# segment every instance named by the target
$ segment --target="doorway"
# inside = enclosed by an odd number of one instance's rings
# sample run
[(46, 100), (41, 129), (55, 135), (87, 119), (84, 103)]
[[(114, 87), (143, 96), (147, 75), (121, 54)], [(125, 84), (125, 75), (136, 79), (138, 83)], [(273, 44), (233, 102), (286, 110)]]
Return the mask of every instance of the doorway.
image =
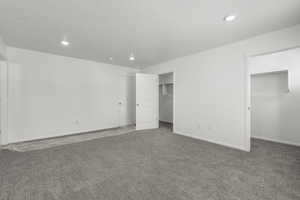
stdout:
[(175, 120), (175, 72), (166, 72), (162, 74), (154, 74), (136, 73), (136, 91), (136, 130), (138, 130), (164, 128), (172, 132), (176, 130), (175, 123), (174, 118)]
[(299, 102), (300, 98), (300, 67), (300, 47), (275, 52), (252, 56), (248, 60), (248, 104), (250, 109), (248, 113), (247, 121), (248, 123), (247, 131), (252, 139), (258, 139), (287, 144), (292, 145), (300, 146), (300, 137), (299, 133), (300, 127), (298, 120), (300, 117), (300, 106)]
[(169, 130), (173, 133), (174, 105), (174, 72), (169, 72), (171, 73), (159, 74), (159, 127), (162, 128)]

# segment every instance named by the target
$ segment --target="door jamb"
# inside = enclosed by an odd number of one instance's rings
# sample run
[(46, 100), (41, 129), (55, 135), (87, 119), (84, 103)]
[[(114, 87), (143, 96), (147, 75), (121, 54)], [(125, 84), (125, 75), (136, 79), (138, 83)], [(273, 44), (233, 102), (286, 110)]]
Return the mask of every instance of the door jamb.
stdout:
[(9, 63), (5, 61), (1, 60), (3, 61), (0, 60), (0, 72), (1, 78), (0, 76), (1, 96), (1, 104), (0, 102), (1, 110), (0, 114), (1, 116), (0, 124), (1, 122), (1, 135), (0, 146), (8, 143), (8, 83)]

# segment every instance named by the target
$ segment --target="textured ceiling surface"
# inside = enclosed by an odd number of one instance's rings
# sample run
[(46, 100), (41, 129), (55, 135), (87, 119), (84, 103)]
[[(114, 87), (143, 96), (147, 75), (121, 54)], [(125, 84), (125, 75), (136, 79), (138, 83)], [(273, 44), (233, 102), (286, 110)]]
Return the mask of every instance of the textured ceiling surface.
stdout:
[[(53, 0), (49, 1), (33, 0), (22, 1), (18, 0), (0, 0), (0, 33), (8, 45), (28, 49), (108, 63), (132, 67), (141, 68), (200, 51), (243, 39), (260, 34), (280, 29), (300, 23), (300, 0), (225, 0), (191, 0), (187, 1), (179, 0), (70, 0)], [(223, 21), (224, 16), (233, 13), (239, 15), (236, 21), (229, 23)], [(65, 37), (70, 43), (69, 47), (64, 47), (59, 43)], [(137, 59), (131, 62), (128, 58), (132, 52)], [(112, 61), (108, 57), (113, 57)]]

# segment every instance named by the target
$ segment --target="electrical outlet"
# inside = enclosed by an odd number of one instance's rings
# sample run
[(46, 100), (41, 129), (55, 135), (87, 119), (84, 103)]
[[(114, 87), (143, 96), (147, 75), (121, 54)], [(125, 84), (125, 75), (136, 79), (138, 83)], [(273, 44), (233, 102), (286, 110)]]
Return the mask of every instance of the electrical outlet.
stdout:
[(197, 125), (197, 129), (201, 129), (201, 126), (199, 122)]
[(196, 124), (198, 125), (196, 126), (197, 130), (201, 132), (202, 131), (202, 127), (200, 122)]
[(75, 124), (78, 125), (79, 124), (79, 120), (75, 120)]
[(208, 125), (208, 127), (207, 128), (209, 132), (214, 132), (214, 127), (212, 125)]

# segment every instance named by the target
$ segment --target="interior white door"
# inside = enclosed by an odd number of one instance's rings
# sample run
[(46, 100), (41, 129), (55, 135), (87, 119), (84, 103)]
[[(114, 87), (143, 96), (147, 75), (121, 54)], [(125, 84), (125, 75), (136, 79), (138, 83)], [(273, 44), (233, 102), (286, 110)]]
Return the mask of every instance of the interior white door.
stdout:
[(159, 109), (159, 105), (158, 101), (159, 101), (158, 95), (159, 91), (158, 90), (159, 88), (158, 75), (148, 74), (137, 73), (136, 76), (136, 130), (138, 130), (158, 128), (159, 125), (158, 120)]
[(136, 99), (135, 90), (135, 77), (132, 75), (121, 75), (120, 78), (120, 90), (119, 95), (120, 95), (118, 104), (119, 106), (119, 125), (120, 127), (132, 124), (134, 123), (135, 119), (134, 120), (135, 114), (135, 97)]

